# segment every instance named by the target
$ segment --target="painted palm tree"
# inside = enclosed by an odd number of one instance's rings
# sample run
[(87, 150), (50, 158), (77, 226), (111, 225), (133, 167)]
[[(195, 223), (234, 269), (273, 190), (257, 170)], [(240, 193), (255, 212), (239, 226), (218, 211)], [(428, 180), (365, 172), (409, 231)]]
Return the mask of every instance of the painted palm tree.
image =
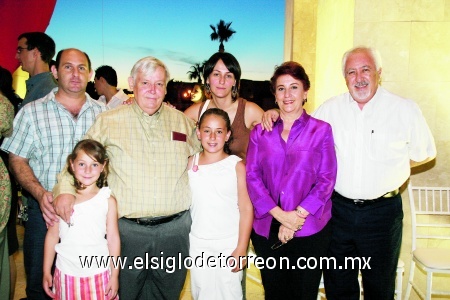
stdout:
[(216, 40), (220, 40), (219, 52), (223, 52), (225, 51), (224, 47), (223, 42), (227, 42), (234, 33), (237, 33), (230, 27), (232, 23), (232, 22), (227, 23), (226, 24), (224, 20), (220, 20), (220, 21), (217, 25), (217, 27), (210, 25), (210, 26), (213, 31), (210, 36), (212, 41)]
[(203, 66), (204, 68), (205, 60), (202, 64), (196, 63), (193, 66), (189, 67), (193, 70), (190, 70), (187, 72), (189, 80), (197, 80), (197, 83), (202, 84), (202, 80)]

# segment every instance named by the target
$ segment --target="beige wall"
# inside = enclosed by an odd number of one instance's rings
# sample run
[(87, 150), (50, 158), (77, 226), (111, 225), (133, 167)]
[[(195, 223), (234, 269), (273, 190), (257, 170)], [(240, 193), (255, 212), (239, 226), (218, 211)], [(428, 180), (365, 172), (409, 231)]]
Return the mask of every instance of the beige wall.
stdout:
[[(340, 61), (344, 51), (354, 46), (365, 45), (377, 48), (383, 60), (382, 84), (389, 90), (402, 96), (415, 100), (421, 108), (435, 138), (438, 154), (437, 159), (424, 167), (413, 171), (412, 180), (415, 185), (450, 186), (450, 0), (338, 0), (334, 1), (324, 0), (286, 0), (293, 1), (293, 10), (285, 12), (292, 20), (292, 58), (302, 64), (311, 78), (313, 94), (310, 92), (306, 110), (310, 112), (328, 98), (346, 90), (341, 71)], [(401, 256), (406, 266), (404, 285), (409, 272), (411, 237), (408, 196), (404, 191), (404, 233)]]

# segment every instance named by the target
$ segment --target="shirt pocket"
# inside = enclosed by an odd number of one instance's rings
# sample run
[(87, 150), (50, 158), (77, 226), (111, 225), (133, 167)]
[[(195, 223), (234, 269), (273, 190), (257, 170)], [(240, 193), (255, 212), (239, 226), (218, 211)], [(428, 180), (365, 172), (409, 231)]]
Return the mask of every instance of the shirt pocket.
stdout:
[(398, 159), (403, 157), (407, 150), (407, 141), (400, 134), (396, 133), (381, 133), (374, 131), (370, 135), (367, 152), (369, 158), (376, 161), (385, 161)]

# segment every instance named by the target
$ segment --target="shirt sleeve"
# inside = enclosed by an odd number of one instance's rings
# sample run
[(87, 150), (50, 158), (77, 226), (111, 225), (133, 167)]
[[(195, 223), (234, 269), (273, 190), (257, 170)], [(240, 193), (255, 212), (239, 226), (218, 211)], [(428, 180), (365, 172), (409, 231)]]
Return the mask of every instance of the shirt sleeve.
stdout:
[(70, 194), (75, 196), (76, 194), (76, 190), (74, 186), (73, 177), (73, 176), (68, 173), (68, 167), (67, 163), (61, 172), (61, 173), (57, 175), (57, 183), (54, 185), (53, 190), (53, 197), (55, 198), (60, 195), (63, 194)]
[(411, 160), (418, 162), (422, 161), (428, 158), (435, 158), (437, 153), (435, 143), (433, 136), (425, 119), (419, 107), (416, 103), (413, 103), (413, 107), (410, 121), (411, 125), (409, 149), (409, 156)]
[(254, 207), (255, 213), (255, 218), (261, 218), (266, 217), (270, 210), (277, 206), (277, 203), (272, 198), (262, 179), (263, 177), (261, 166), (259, 162), (260, 158), (259, 149), (259, 138), (261, 134), (260, 126), (256, 126), (251, 132), (248, 147), (246, 159), (247, 186), (249, 195)]

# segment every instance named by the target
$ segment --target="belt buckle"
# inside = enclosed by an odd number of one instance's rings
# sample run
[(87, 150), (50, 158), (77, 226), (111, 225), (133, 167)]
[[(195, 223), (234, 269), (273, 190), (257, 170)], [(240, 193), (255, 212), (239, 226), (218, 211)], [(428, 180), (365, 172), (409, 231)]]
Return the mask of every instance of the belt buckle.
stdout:
[(382, 198), (391, 198), (396, 196), (397, 194), (398, 196), (399, 190), (400, 189), (396, 189), (394, 190), (389, 192), (383, 195)]

